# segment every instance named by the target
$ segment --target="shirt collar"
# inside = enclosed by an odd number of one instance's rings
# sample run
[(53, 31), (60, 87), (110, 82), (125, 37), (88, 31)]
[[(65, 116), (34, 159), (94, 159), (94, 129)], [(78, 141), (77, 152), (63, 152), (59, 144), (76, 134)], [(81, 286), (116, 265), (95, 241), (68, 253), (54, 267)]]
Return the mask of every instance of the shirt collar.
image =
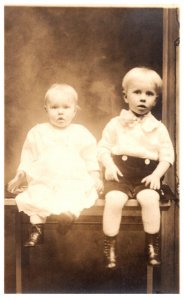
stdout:
[(135, 126), (138, 124), (140, 124), (143, 131), (147, 132), (151, 132), (152, 131), (159, 126), (160, 122), (150, 113), (152, 112), (147, 113), (146, 115), (142, 116), (139, 117), (134, 114), (131, 110), (127, 110), (123, 109), (124, 110), (121, 110), (119, 118), (120, 122), (124, 128), (125, 127), (130, 128)]

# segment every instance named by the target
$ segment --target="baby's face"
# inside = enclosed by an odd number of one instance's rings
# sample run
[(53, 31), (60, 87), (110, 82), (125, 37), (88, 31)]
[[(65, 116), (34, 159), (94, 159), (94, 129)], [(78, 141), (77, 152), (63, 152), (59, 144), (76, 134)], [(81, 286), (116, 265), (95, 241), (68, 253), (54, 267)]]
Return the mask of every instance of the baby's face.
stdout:
[(47, 112), (48, 116), (49, 122), (56, 127), (63, 128), (67, 127), (72, 121), (75, 116), (76, 112), (76, 103), (72, 96), (68, 94), (62, 94), (59, 92), (55, 92), (47, 101), (45, 108)]
[(156, 104), (158, 96), (155, 89), (155, 85), (150, 79), (142, 78), (140, 77), (133, 81), (133, 80), (129, 82), (126, 90), (124, 96), (125, 102), (128, 103), (130, 110), (140, 115), (143, 115), (149, 113)]

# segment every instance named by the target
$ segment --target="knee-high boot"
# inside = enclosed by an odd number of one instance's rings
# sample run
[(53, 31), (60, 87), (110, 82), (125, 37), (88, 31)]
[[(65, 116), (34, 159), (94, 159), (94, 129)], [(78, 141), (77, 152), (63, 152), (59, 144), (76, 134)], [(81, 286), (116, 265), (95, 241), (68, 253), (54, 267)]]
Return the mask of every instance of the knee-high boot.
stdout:
[(148, 264), (155, 266), (155, 265), (159, 265), (161, 264), (160, 251), (160, 237), (159, 233), (152, 234), (146, 233), (146, 250), (147, 260)]
[(111, 269), (118, 267), (117, 266), (117, 236), (111, 237), (105, 235), (104, 238), (104, 251), (105, 267)]

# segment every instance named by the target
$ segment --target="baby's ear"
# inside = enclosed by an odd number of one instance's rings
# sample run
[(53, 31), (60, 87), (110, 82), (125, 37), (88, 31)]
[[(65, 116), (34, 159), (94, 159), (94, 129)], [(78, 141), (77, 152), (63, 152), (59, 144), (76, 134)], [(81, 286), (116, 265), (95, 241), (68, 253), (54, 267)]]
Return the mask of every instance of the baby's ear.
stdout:
[(81, 108), (77, 103), (76, 107), (76, 111), (80, 111), (81, 109)]

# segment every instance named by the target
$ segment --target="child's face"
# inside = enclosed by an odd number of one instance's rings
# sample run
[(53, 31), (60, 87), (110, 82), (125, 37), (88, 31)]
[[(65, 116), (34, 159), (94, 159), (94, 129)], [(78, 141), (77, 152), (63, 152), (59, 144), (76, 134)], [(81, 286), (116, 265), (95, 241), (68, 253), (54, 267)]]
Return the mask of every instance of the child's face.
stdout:
[(130, 110), (140, 115), (143, 115), (149, 113), (156, 104), (158, 96), (156, 92), (154, 83), (148, 79), (147, 81), (146, 78), (140, 78), (133, 81), (132, 79), (132, 81), (128, 83), (128, 86), (124, 94), (124, 98), (126, 103), (128, 103)]
[(71, 96), (67, 94), (62, 94), (59, 92), (55, 92), (48, 100), (45, 106), (45, 108), (47, 112), (49, 120), (50, 123), (55, 126), (60, 128), (64, 128), (68, 126), (72, 121), (76, 113), (76, 105), (75, 101), (72, 96)]

